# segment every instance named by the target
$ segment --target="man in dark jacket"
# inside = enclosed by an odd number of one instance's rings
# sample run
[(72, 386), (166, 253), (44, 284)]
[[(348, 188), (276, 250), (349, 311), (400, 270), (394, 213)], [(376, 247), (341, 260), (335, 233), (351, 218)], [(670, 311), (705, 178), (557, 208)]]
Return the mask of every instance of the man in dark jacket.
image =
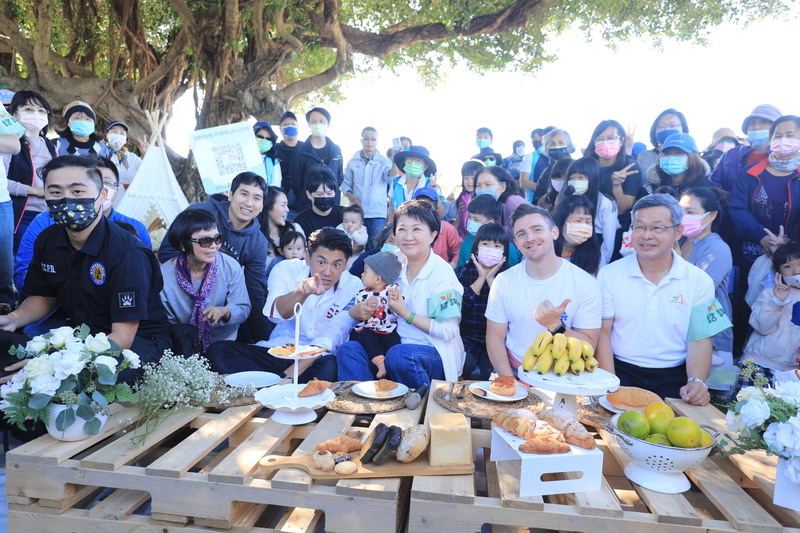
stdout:
[(302, 173), (300, 166), (300, 150), (304, 144), (299, 138), (298, 122), (295, 114), (287, 110), (280, 118), (279, 125), (283, 140), (276, 145), (275, 151), (280, 161), (282, 178), (281, 183), (281, 189), (286, 192), (290, 209), (287, 219), (290, 223), (300, 211), (297, 207), (298, 190), (301, 197), (304, 197)]
[(305, 114), (312, 134), (305, 142), (300, 149), (300, 166), (302, 182), (297, 185), (293, 183), (292, 190), (297, 202), (297, 207), (293, 206), (291, 194), (289, 198), (290, 208), (302, 211), (311, 208), (311, 202), (305, 194), (305, 176), (309, 169), (318, 165), (324, 165), (332, 171), (338, 185), (335, 191), (335, 204), (339, 206), (340, 198), (340, 189), (344, 179), (343, 157), (340, 148), (326, 136), (331, 117), (330, 113), (323, 108), (315, 107)]
[[(266, 273), (267, 241), (260, 229), (260, 225), (257, 219), (262, 210), (267, 186), (263, 178), (252, 172), (243, 172), (235, 177), (228, 195), (214, 194), (209, 201), (192, 204), (188, 209), (203, 208), (215, 214), (223, 241), (221, 250), (236, 259), (244, 269), (246, 285), (251, 304), (251, 313), (246, 323), (239, 330), (239, 340), (246, 342), (254, 342), (267, 339), (272, 328), (263, 314), (266, 290)], [(179, 251), (170, 246), (168, 237), (165, 237), (159, 250), (159, 259), (162, 263), (179, 255)]]

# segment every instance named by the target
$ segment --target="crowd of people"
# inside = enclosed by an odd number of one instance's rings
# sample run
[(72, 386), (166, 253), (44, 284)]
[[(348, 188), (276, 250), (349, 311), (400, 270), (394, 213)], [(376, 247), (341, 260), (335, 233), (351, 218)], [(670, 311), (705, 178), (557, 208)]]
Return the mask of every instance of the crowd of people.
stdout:
[[(128, 125), (113, 120), (99, 136), (94, 109), (80, 100), (64, 106), (56, 140), (47, 136), (55, 122), (52, 105), (40, 93), (19, 91), (7, 110), (25, 131), (0, 136), (4, 165), (0, 174), (0, 306), (0, 351), (64, 324), (87, 325), (152, 363), (168, 348), (181, 354), (202, 353), (219, 373), (261, 370), (291, 376), (291, 365), (270, 355), (268, 349), (295, 341), (295, 304), (303, 303), (299, 343), (322, 347), (331, 355), (300, 363), (300, 380), (368, 380), (387, 376), (414, 389), (435, 379), (488, 378), (493, 373), (518, 376), (523, 355), (539, 332), (563, 333), (592, 343), (601, 367), (629, 384), (700, 405), (736, 391), (738, 361), (752, 357), (770, 379), (798, 379), (800, 312), (800, 118), (760, 104), (742, 122), (742, 135), (723, 127), (701, 151), (682, 112), (670, 108), (657, 115), (650, 131), (651, 149), (634, 141), (617, 120), (599, 122), (581, 150), (566, 130), (553, 127), (532, 130), (530, 152), (519, 139), (505, 159), (493, 146), (493, 131), (482, 126), (475, 133), (477, 153), (463, 161), (460, 187), (448, 195), (437, 181), (437, 164), (429, 150), (401, 136), (385, 154), (378, 152), (378, 131), (366, 126), (361, 133), (361, 147), (348, 161), (327, 134), (332, 114), (317, 106), (304, 115), (312, 136), (300, 141), (297, 115), (287, 110), (276, 125), (257, 121), (253, 127), (265, 171), (237, 174), (228, 192), (191, 205), (174, 219), (155, 256), (143, 224), (113, 208), (142, 162), (127, 146)], [(26, 363), (4, 357), (5, 374), (16, 372)]]

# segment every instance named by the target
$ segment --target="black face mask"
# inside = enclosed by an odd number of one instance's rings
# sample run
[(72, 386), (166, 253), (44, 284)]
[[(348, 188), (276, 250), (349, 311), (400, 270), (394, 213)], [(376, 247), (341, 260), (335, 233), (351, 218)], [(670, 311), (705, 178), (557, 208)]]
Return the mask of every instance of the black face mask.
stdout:
[(548, 150), (548, 154), (550, 158), (557, 161), (569, 156), (567, 147), (555, 147), (557, 148), (552, 148)]
[(85, 230), (97, 218), (98, 213), (95, 207), (96, 198), (63, 198), (52, 200), (45, 200), (51, 216), (55, 223), (71, 231), (78, 232)]
[(542, 145), (542, 141), (538, 140), (536, 141), (532, 141), (532, 144), (535, 150), (538, 150)]
[(335, 198), (333, 197), (313, 197), (313, 205), (319, 210), (324, 212), (330, 210), (334, 206)]

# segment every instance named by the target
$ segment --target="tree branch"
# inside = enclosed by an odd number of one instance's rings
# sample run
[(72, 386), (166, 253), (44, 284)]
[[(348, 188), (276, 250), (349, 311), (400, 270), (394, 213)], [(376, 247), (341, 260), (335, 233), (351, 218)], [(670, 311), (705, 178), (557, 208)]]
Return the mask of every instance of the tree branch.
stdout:
[(256, 51), (256, 56), (261, 57), (265, 52), (266, 42), (264, 28), (264, 9), (266, 0), (256, 0), (254, 3), (252, 20), (254, 47)]
[(97, 76), (94, 73), (82, 66), (50, 50), (49, 61), (57, 64), (71, 76), (76, 76), (84, 78), (93, 78)]
[(29, 77), (37, 78), (32, 44), (19, 30), (19, 24), (7, 17), (4, 9), (0, 16), (0, 33), (9, 40), (14, 51), (22, 57), (24, 63), (28, 67)]
[(284, 20), (285, 4), (283, 4), (276, 12), (273, 19), (276, 30), (281, 38), (289, 44), (296, 52), (300, 52), (304, 47), (301, 41), (287, 30)]
[(183, 53), (185, 47), (188, 41), (187, 33), (190, 31), (184, 26), (178, 33), (172, 43), (170, 48), (162, 58), (158, 66), (149, 73), (134, 84), (134, 88), (137, 94), (141, 94), (165, 76), (170, 70), (174, 69), (178, 60)]
[(189, 32), (188, 37), (191, 42), (196, 54), (201, 54), (200, 29), (190, 9), (184, 0), (170, 0), (170, 3), (173, 8), (178, 14), (184, 26)]

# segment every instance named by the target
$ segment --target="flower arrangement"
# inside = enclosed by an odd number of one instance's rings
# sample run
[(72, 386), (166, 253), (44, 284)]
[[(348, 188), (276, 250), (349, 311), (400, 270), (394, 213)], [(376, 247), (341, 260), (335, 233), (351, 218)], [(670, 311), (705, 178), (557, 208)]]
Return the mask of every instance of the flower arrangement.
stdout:
[(158, 363), (149, 363), (144, 366), (144, 375), (142, 380), (137, 386), (140, 410), (140, 416), (131, 436), (133, 447), (141, 445), (160, 423), (181, 410), (205, 406), (220, 406), (253, 396), (256, 391), (254, 387), (235, 387), (227, 385), (220, 375), (210, 370), (208, 361), (196, 354), (186, 358), (178, 356), (167, 350)]
[(60, 412), (55, 421), (56, 428), (62, 432), (76, 422), (76, 416), (84, 421), (84, 431), (89, 434), (98, 434), (103, 422), (96, 415), (100, 413), (107, 414), (107, 408), (111, 403), (132, 404), (137, 400), (128, 384), (117, 382), (117, 375), (126, 368), (140, 368), (139, 356), (130, 350), (123, 350), (103, 333), (90, 335), (88, 326), (83, 325), (78, 328), (62, 327), (32, 339), (24, 346), (12, 347), (10, 353), (20, 359), (30, 358), (28, 364), (15, 375), (11, 381), (0, 387), (0, 407), (5, 413), (5, 419), (23, 429), (25, 420), (49, 422), (49, 405), (60, 404), (71, 407)]
[(723, 446), (731, 445), (726, 449), (725, 454), (737, 454), (752, 450), (765, 450), (786, 460), (786, 474), (793, 483), (800, 483), (800, 382), (779, 382), (773, 387), (769, 387), (769, 380), (763, 376), (759, 368), (752, 359), (747, 359), (743, 365), (742, 375), (752, 381), (755, 385), (742, 388), (737, 395), (737, 399), (730, 404), (726, 417), (726, 425), (730, 431), (738, 433), (738, 439), (725, 435), (731, 441), (721, 440)]

